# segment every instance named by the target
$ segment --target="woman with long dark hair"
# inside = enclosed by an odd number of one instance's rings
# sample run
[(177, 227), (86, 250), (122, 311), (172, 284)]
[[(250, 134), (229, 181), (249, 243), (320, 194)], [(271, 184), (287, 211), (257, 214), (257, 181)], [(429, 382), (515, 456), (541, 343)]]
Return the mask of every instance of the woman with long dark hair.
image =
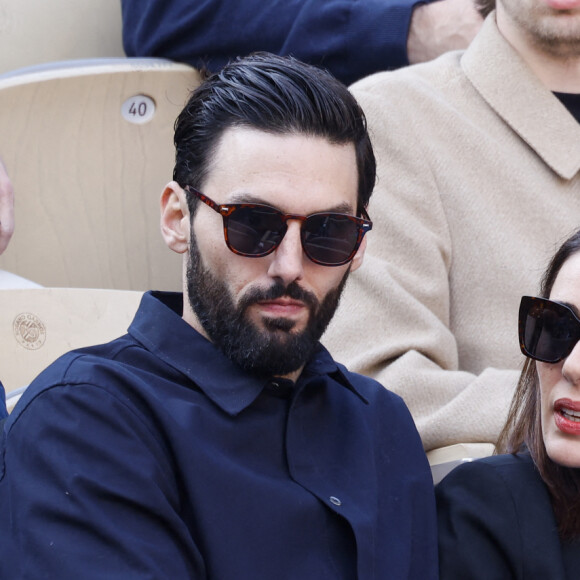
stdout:
[(439, 531), (440, 575), (443, 580), (494, 579), (506, 578), (554, 580), (580, 578), (580, 345), (580, 230), (566, 240), (553, 257), (543, 277), (539, 297), (522, 296), (519, 315), (519, 332), (521, 351), (527, 357), (512, 401), (507, 421), (497, 443), (497, 456), (462, 465), (445, 478), (437, 488)]

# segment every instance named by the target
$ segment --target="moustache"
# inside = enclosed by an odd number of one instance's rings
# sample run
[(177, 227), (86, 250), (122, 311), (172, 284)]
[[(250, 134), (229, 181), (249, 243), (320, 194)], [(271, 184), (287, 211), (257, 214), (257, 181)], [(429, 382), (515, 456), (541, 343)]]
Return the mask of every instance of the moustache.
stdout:
[(295, 282), (293, 282), (286, 286), (282, 282), (277, 282), (267, 289), (255, 288), (249, 290), (247, 294), (240, 299), (239, 306), (241, 311), (245, 310), (248, 306), (261, 301), (274, 300), (283, 297), (285, 297), (300, 301), (307, 305), (311, 310), (315, 311), (319, 305), (319, 301), (313, 293), (305, 290)]

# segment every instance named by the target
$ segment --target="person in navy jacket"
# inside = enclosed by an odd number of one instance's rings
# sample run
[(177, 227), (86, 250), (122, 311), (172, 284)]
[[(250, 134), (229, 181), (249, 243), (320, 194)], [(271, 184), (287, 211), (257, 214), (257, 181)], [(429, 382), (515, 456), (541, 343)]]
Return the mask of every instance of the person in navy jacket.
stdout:
[(162, 57), (215, 71), (234, 57), (262, 50), (284, 55), (292, 55), (304, 61), (323, 66), (348, 85), (369, 74), (431, 59), (449, 50), (466, 48), (481, 26), (482, 19), (472, 0), (439, 0), (434, 2), (417, 0), (256, 0), (230, 1), (203, 0), (122, 0), (123, 32), (124, 48), (128, 56), (147, 57)]
[(402, 400), (371, 379), (350, 372), (332, 359), (319, 340), (334, 312), (349, 273), (361, 266), (371, 221), (366, 210), (375, 180), (375, 160), (361, 109), (345, 87), (326, 72), (289, 58), (261, 54), (231, 63), (196, 89), (176, 123), (174, 180), (167, 185), (161, 196), (161, 230), (168, 247), (183, 256), (183, 293), (146, 293), (127, 335), (107, 344), (71, 352), (54, 363), (31, 384), (4, 425), (0, 469), (0, 578), (29, 579), (154, 579), (436, 580), (437, 554), (434, 492), (429, 467), (414, 423)]

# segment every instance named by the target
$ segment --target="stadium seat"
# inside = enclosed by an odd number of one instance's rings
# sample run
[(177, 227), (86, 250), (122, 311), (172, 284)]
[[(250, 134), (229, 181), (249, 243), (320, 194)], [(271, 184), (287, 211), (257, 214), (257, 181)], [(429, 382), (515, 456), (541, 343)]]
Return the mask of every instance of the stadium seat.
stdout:
[(435, 484), (439, 483), (446, 475), (461, 463), (484, 457), (490, 456), (494, 453), (495, 447), (492, 443), (462, 443), (448, 446), (433, 450), (427, 453), (427, 457), (430, 464), (433, 479)]
[(35, 376), (58, 357), (71, 349), (106, 342), (125, 333), (138, 307), (142, 292), (129, 291), (77, 288), (35, 288), (31, 289), (0, 289), (0, 378), (7, 392), (7, 407), (11, 410), (22, 392)]
[(61, 60), (108, 57), (123, 57), (121, 4), (120, 0), (0, 0), (0, 74), (23, 67)]
[(9, 248), (0, 258), (0, 269), (14, 273), (47, 287), (68, 287), (181, 290), (180, 258), (165, 247), (159, 231), (159, 198), (164, 185), (171, 180), (174, 159), (173, 124), (193, 88), (200, 82), (199, 72), (189, 66), (159, 59), (123, 59), (73, 61), (23, 69), (0, 76), (0, 151), (14, 185), (16, 228)]

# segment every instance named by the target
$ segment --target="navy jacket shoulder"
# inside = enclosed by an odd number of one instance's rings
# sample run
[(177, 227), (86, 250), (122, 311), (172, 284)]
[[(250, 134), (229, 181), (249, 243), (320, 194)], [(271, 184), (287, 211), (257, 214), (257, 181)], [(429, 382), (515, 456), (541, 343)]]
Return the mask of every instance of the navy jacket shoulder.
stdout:
[(349, 84), (371, 73), (407, 65), (406, 45), (412, 10), (419, 0), (272, 0), (265, 2), (258, 0), (231, 1), (203, 0), (122, 0), (123, 36), (125, 50), (128, 56), (162, 57), (199, 67), (205, 65), (211, 70), (219, 69), (232, 58), (259, 50), (263, 50), (282, 55), (292, 55), (306, 62), (322, 65), (344, 82)]
[(547, 488), (528, 454), (495, 456), (463, 464), (451, 472), (436, 488), (439, 541), (440, 575), (441, 580), (510, 579), (565, 580), (560, 542)]

